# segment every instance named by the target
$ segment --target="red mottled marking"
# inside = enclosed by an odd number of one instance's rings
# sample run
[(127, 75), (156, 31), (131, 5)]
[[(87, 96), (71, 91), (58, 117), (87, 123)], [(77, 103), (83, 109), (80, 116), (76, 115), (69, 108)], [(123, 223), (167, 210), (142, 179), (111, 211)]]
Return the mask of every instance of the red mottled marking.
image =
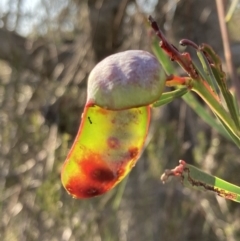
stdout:
[(113, 181), (116, 177), (116, 173), (115, 175), (114, 170), (111, 170), (105, 162), (100, 159), (95, 159), (97, 158), (93, 155), (92, 159), (91, 156), (86, 160), (82, 160), (79, 164), (79, 166), (81, 170), (86, 176), (95, 181), (100, 182), (109, 182)]
[(129, 148), (128, 152), (129, 150), (129, 154), (132, 159), (136, 157), (138, 155), (139, 151), (140, 150), (136, 147), (131, 147), (133, 148)]
[[(74, 173), (69, 173), (65, 183), (65, 187), (70, 194), (77, 198), (88, 198), (100, 195), (106, 192), (114, 186), (117, 182), (119, 178), (118, 177), (117, 170), (110, 168), (106, 162), (102, 159), (100, 155), (96, 154), (89, 154), (86, 158), (78, 161), (77, 162), (78, 167)], [(64, 168), (68, 168), (65, 165)]]
[(115, 175), (114, 175), (113, 171), (112, 171), (108, 169), (100, 168), (96, 168), (96, 169), (92, 171), (90, 175), (94, 181), (95, 180), (101, 182), (106, 182), (113, 181), (115, 179)]
[(116, 123), (116, 119), (115, 118), (111, 120), (111, 123), (114, 124)]
[[(88, 152), (84, 157), (84, 159), (77, 160), (74, 162), (76, 165), (76, 169), (71, 169), (71, 165), (69, 166), (69, 162), (66, 162), (63, 167), (63, 171), (62, 174), (65, 173), (63, 178), (64, 182), (64, 186), (71, 195), (76, 198), (89, 198), (97, 196), (105, 193), (114, 187), (126, 174), (136, 163), (136, 158), (139, 154), (139, 148), (132, 146), (134, 147), (129, 148), (127, 154), (126, 161), (116, 162), (110, 163), (106, 162), (100, 154)], [(108, 144), (114, 148), (118, 147), (118, 139), (113, 137), (108, 138)], [(70, 168), (68, 172), (68, 167)]]
[(120, 143), (118, 139), (119, 138), (113, 137), (109, 137), (107, 141), (107, 145), (108, 143), (109, 148), (113, 149), (117, 149), (120, 148)]
[(71, 179), (66, 186), (67, 191), (74, 197), (77, 198), (88, 198), (103, 194), (104, 193), (110, 189), (106, 188), (105, 189), (98, 185), (95, 185), (91, 183), (85, 182), (87, 181), (82, 180), (82, 182), (79, 181), (79, 177), (72, 177)]
[[(114, 165), (111, 165), (111, 169), (106, 162), (102, 160), (100, 156), (95, 154), (90, 155), (86, 159), (78, 161), (78, 168), (75, 173), (70, 173), (64, 185), (67, 190), (73, 197), (78, 198), (89, 198), (97, 196), (103, 194), (111, 189), (125, 176), (127, 171), (126, 167), (129, 163), (129, 161), (119, 163), (119, 162)], [(138, 149), (133, 147), (129, 153), (131, 153), (131, 157), (135, 157), (138, 153)], [(63, 167), (66, 168), (66, 166)]]

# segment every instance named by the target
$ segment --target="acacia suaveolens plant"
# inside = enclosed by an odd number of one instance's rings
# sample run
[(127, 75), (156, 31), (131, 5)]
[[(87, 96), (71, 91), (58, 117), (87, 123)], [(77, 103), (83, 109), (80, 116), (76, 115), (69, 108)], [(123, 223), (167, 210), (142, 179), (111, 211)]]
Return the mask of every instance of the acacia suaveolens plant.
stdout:
[[(166, 39), (153, 18), (149, 17), (150, 24), (160, 41), (153, 40), (153, 51), (156, 57), (145, 51), (133, 50), (122, 52), (108, 57), (95, 66), (89, 76), (87, 100), (77, 136), (63, 166), (61, 176), (63, 185), (69, 194), (76, 198), (88, 198), (100, 195), (110, 190), (126, 176), (136, 163), (143, 148), (148, 131), (149, 122), (151, 114), (150, 109), (169, 103), (175, 99), (181, 97), (189, 104), (194, 104), (194, 108), (202, 118), (226, 137), (232, 140), (240, 148), (240, 133), (239, 110), (237, 102), (227, 87), (225, 74), (222, 70), (220, 58), (216, 55), (211, 47), (205, 44), (199, 46), (187, 39), (180, 40), (180, 44), (193, 47), (196, 51), (203, 68), (197, 68), (193, 62), (189, 53), (181, 53)], [(164, 183), (170, 176), (180, 176), (183, 184), (190, 187), (212, 191), (225, 198), (240, 202), (240, 187), (234, 185), (204, 172), (197, 168), (181, 160), (178, 166), (171, 170), (166, 170), (161, 178)], [(207, 114), (191, 94), (191, 90), (196, 92), (210, 108), (215, 115), (217, 120)], [(174, 70), (169, 65), (166, 56), (180, 65), (186, 73), (185, 77), (174, 75)], [(174, 91), (163, 93), (164, 85), (174, 87)], [(223, 100), (220, 100), (219, 94), (223, 95)]]

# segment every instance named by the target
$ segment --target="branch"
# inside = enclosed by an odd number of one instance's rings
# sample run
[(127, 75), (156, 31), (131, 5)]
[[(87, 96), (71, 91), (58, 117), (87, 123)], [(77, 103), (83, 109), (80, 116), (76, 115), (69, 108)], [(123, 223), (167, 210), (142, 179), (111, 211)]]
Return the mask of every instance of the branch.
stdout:
[(193, 65), (192, 61), (188, 53), (180, 53), (176, 47), (171, 44), (170, 45), (168, 41), (165, 37), (159, 28), (156, 21), (150, 16), (148, 18), (151, 25), (151, 26), (156, 33), (156, 34), (160, 39), (161, 40), (159, 46), (165, 51), (167, 55), (169, 55), (172, 61), (174, 61), (178, 62), (181, 66), (189, 75), (192, 79), (198, 79), (198, 74), (196, 70)]
[(19, 35), (15, 32), (12, 32), (2, 28), (0, 31), (0, 59), (7, 61), (11, 66), (17, 69), (27, 69), (37, 74), (43, 75), (47, 77), (50, 77), (58, 63), (66, 63), (72, 58), (74, 54), (73, 47), (69, 45), (69, 47), (59, 51), (60, 52), (53, 51), (53, 47), (44, 40), (38, 41), (33, 41)]
[(224, 54), (226, 62), (227, 70), (229, 74), (231, 80), (235, 88), (233, 89), (235, 89), (238, 101), (240, 101), (240, 83), (233, 65), (232, 55), (230, 47), (229, 36), (225, 20), (225, 16), (224, 5), (223, 0), (216, 0), (216, 2), (218, 14), (219, 23), (221, 32), (224, 50)]

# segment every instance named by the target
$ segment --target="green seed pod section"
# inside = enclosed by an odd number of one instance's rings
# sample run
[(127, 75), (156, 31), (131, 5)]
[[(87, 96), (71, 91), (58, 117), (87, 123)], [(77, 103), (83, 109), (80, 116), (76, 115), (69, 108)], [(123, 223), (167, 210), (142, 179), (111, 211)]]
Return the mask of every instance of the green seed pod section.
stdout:
[(103, 194), (114, 187), (118, 183), (126, 176), (135, 164), (141, 153), (148, 131), (150, 116), (150, 107), (146, 106), (117, 111), (107, 110), (97, 106), (86, 106), (82, 117), (82, 121), (77, 136), (64, 164), (62, 170), (61, 177), (63, 185), (69, 194), (76, 198), (88, 198)]

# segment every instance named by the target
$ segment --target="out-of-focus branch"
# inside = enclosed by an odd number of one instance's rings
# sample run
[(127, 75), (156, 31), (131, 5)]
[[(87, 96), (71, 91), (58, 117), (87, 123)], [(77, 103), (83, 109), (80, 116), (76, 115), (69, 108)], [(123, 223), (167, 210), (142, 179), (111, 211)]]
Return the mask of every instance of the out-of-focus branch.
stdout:
[(114, 19), (113, 26), (113, 38), (112, 42), (115, 43), (117, 42), (118, 35), (119, 29), (122, 23), (126, 10), (126, 8), (128, 4), (129, 0), (123, 0), (119, 5), (119, 7), (116, 15)]
[(58, 48), (60, 49), (57, 54), (56, 51), (53, 51), (53, 46), (44, 40), (38, 41), (33, 41), (19, 35), (15, 32), (4, 29), (0, 29), (0, 59), (7, 61), (11, 66), (17, 69), (26, 69), (31, 71), (37, 74), (47, 77), (51, 77), (56, 67), (60, 62), (67, 66), (70, 60), (74, 58), (75, 52), (75, 45), (63, 45)]
[(121, 28), (122, 20), (125, 14), (125, 10), (129, 1), (115, 0), (116, 1), (107, 0), (101, 1), (93, 0), (89, 0), (88, 2), (89, 16), (88, 14), (90, 24), (91, 34), (92, 47), (95, 53), (96, 62), (98, 62), (115, 51), (115, 49), (121, 45), (121, 41), (119, 41), (119, 33), (121, 32)]
[(238, 101), (240, 101), (240, 83), (237, 77), (236, 72), (233, 65), (231, 49), (230, 48), (229, 37), (227, 28), (225, 20), (225, 17), (224, 4), (223, 0), (216, 0), (216, 4), (218, 13), (218, 16), (220, 27), (222, 38), (224, 50), (224, 54), (226, 62), (227, 69), (230, 79), (231, 79), (234, 86), (234, 90), (235, 90)]
[(229, 22), (231, 19), (235, 10), (236, 10), (239, 0), (233, 0), (232, 2), (231, 0), (231, 4), (226, 16), (225, 19), (226, 22)]

